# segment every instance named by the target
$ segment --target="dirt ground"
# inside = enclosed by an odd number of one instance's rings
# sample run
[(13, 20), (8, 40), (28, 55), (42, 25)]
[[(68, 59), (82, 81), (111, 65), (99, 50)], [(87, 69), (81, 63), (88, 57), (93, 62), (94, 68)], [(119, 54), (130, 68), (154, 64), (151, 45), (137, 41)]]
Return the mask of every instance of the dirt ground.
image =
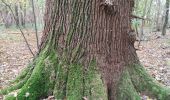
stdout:
[[(170, 33), (168, 30), (168, 34), (164, 37), (160, 35), (160, 33), (156, 32), (158, 33), (153, 32), (145, 35), (144, 41), (142, 41), (140, 47), (136, 47), (138, 50), (137, 51), (139, 58), (141, 62), (151, 75), (157, 80), (167, 86), (170, 86)], [(19, 31), (3, 30), (5, 31), (0, 32), (0, 89), (1, 89), (9, 84), (9, 81), (13, 79), (20, 73), (22, 69), (26, 67), (29, 62), (31, 61), (32, 57)], [(25, 34), (29, 42), (30, 46), (33, 50), (35, 53), (36, 49), (36, 41), (34, 32), (30, 31), (28, 32), (27, 30), (26, 34)], [(0, 100), (2, 99), (2, 96), (0, 96)], [(139, 42), (135, 43), (138, 44), (138, 43)]]

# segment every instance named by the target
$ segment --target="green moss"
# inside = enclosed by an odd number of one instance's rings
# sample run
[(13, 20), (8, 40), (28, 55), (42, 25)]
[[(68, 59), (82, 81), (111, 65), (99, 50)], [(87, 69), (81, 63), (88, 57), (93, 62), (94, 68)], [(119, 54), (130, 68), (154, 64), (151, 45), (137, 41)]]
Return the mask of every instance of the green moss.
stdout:
[(101, 75), (97, 74), (95, 76), (89, 85), (90, 85), (90, 89), (89, 93), (90, 91), (90, 97), (89, 95), (90, 100), (107, 100), (107, 96), (106, 87), (103, 82), (101, 78)]
[(99, 99), (106, 100), (107, 97), (106, 90), (101, 78), (101, 75), (98, 74), (96, 69), (96, 65), (95, 61), (92, 61), (89, 65), (87, 69), (85, 71), (85, 67), (80, 64), (71, 64), (69, 65), (64, 62), (61, 61), (58, 66), (57, 72), (56, 74), (57, 78), (55, 87), (54, 92), (55, 98), (58, 99), (63, 99), (65, 98), (69, 100), (80, 100), (84, 97), (88, 98), (90, 100), (97, 100)]
[(11, 83), (15, 83), (18, 82), (27, 76), (27, 74), (30, 70), (31, 65), (27, 65), (29, 66), (27, 67), (22, 71), (21, 70), (21, 74), (17, 77), (16, 76), (15, 80), (11, 81)]
[[(57, 64), (52, 62), (57, 62), (57, 54), (56, 56), (55, 52), (42, 52), (39, 57), (36, 58), (36, 63), (34, 68), (32, 72), (31, 70), (31, 73), (27, 73), (26, 78), (27, 78), (26, 82), (24, 82), (20, 88), (21, 88), (18, 92), (16, 97), (19, 100), (36, 100), (40, 98), (42, 98), (42, 96), (46, 96), (50, 94), (52, 94), (54, 86), (55, 70), (55, 64)], [(11, 100), (11, 98), (15, 98), (10, 94), (6, 96), (7, 99), (5, 100)], [(14, 88), (13, 90), (15, 90)]]
[[(18, 99), (22, 100), (26, 99), (31, 100), (35, 100), (39, 98), (39, 96), (44, 95), (45, 93), (45, 89), (46, 91), (45, 87), (44, 89), (46, 81), (44, 76), (45, 76), (46, 73), (44, 69), (45, 65), (44, 62), (45, 58), (43, 57), (39, 59), (39, 61), (35, 67), (35, 69), (34, 69), (32, 74), (27, 83), (23, 86), (21, 90), (18, 94), (20, 94), (16, 97), (18, 97)], [(26, 95), (26, 94), (28, 94), (27, 98)]]
[(13, 91), (21, 88), (27, 81), (25, 78), (24, 80), (14, 85), (11, 85), (11, 86), (4, 89), (0, 91), (0, 95), (1, 94), (5, 95)]
[(166, 89), (166, 87), (165, 87), (153, 79), (146, 71), (143, 67), (144, 66), (142, 66), (138, 64), (133, 64), (135, 65), (130, 65), (129, 67), (129, 71), (131, 78), (133, 84), (138, 92), (145, 92), (149, 93), (146, 95), (149, 95), (155, 97), (159, 100), (168, 100), (170, 99), (166, 99), (169, 95), (170, 97), (170, 93), (169, 91), (170, 89)]
[[(37, 100), (37, 99), (42, 97), (40, 96), (44, 96), (48, 95), (49, 91), (49, 90), (53, 90), (50, 88), (53, 88), (54, 83), (53, 82), (55, 81), (50, 81), (50, 80), (54, 74), (54, 66), (53, 61), (56, 60), (56, 56), (55, 56), (54, 52), (51, 52), (49, 55), (45, 53), (41, 56), (38, 59), (39, 63), (38, 61), (35, 67), (31, 76), (28, 81), (21, 90), (21, 91), (17, 97), (22, 100), (23, 99), (33, 100)], [(26, 95), (26, 94), (29, 94), (27, 98)]]
[(6, 96), (5, 96), (4, 100), (17, 100), (17, 98), (13, 95), (15, 94), (10, 94)]
[(101, 78), (101, 76), (98, 71), (96, 67), (96, 61), (94, 60), (92, 60), (89, 65), (85, 74), (85, 83), (84, 96), (89, 98), (89, 100), (107, 100), (107, 96), (106, 87), (105, 87), (103, 82)]
[(26, 77), (19, 82), (18, 83), (10, 84), (12, 85), (2, 90), (0, 90), (0, 94), (6, 95), (7, 94), (15, 90), (22, 88), (23, 85), (24, 87), (24, 85), (30, 77), (31, 75), (31, 73), (28, 73)]
[[(8, 94), (9, 92), (9, 95), (5, 96), (6, 100), (37, 100), (46, 96), (54, 94), (56, 99), (80, 100), (84, 97), (89, 99), (90, 100), (107, 100), (107, 92), (106, 87), (103, 81), (102, 80), (101, 75), (96, 65), (96, 61), (92, 60), (89, 64), (89, 66), (84, 66), (80, 63), (75, 62), (73, 63), (68, 63), (65, 59), (65, 57), (63, 57), (59, 58), (56, 52), (53, 48), (54, 47), (47, 46), (39, 55), (34, 61), (34, 63), (29, 66), (23, 72), (15, 81), (13, 86), (6, 89), (0, 91), (0, 94)], [(124, 71), (122, 75), (118, 84), (118, 87), (114, 87), (117, 88), (117, 96), (118, 100), (141, 100), (141, 99), (138, 93), (148, 91), (159, 100), (168, 100), (170, 95), (170, 89), (167, 89), (155, 81), (154, 80), (154, 79), (150, 77), (142, 66), (136, 64), (129, 66)], [(17, 96), (10, 93), (13, 91), (16, 92), (17, 89)], [(75, 50), (75, 54), (79, 51), (77, 47)]]
[(126, 69), (122, 75), (122, 79), (121, 77), (118, 88), (117, 99), (120, 100), (141, 100), (141, 99), (139, 95), (134, 87), (129, 74), (127, 70)]
[(68, 100), (81, 100), (83, 96), (83, 66), (75, 64), (71, 65), (70, 65), (69, 69), (69, 73), (68, 75), (66, 93), (67, 93), (66, 96)]
[(67, 65), (68, 66), (65, 62), (61, 61), (60, 61), (56, 68), (56, 73), (55, 71), (56, 77), (54, 91), (55, 92), (53, 92), (56, 99), (64, 99), (66, 96), (66, 82), (67, 78), (68, 74), (67, 76), (67, 69), (68, 71), (67, 67), (68, 69)]

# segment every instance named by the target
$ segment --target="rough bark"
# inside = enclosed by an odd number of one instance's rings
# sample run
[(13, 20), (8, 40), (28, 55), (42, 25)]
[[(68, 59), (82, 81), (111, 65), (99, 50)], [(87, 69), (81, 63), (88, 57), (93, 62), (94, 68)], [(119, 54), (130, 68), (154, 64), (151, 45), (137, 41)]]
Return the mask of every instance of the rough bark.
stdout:
[[(140, 64), (138, 60), (134, 46), (135, 38), (130, 34), (131, 30), (131, 15), (134, 4), (133, 0), (69, 0), (46, 0), (46, 11), (44, 19), (45, 21), (45, 26), (42, 39), (40, 52), (30, 65), (24, 70), (18, 78), (13, 82), (14, 86), (1, 91), (1, 94), (10, 94), (6, 96), (6, 100), (12, 100), (17, 98), (19, 100), (36, 100), (41, 98), (45, 98), (44, 96), (54, 95), (56, 99), (79, 100), (83, 98), (87, 98), (90, 100), (140, 100), (139, 92), (148, 92), (152, 95), (161, 100), (167, 100), (170, 92), (156, 82), (148, 75)], [(14, 89), (17, 95), (11, 93)]]

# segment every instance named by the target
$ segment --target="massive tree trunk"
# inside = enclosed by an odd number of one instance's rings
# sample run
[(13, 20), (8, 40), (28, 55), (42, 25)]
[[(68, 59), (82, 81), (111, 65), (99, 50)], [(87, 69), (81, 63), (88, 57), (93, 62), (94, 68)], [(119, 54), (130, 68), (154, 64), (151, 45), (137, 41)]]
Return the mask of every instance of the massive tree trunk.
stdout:
[(168, 100), (170, 91), (153, 80), (144, 70), (139, 61), (134, 47), (135, 37), (131, 32), (131, 15), (134, 4), (134, 0), (46, 0), (45, 26), (43, 34), (42, 41), (40, 46), (41, 50), (37, 56), (33, 61), (21, 74), (13, 83), (13, 86), (1, 91), (1, 94), (10, 94), (6, 96), (6, 100), (12, 100), (17, 98), (19, 100), (37, 100), (41, 98), (45, 98), (44, 96), (54, 95), (56, 99), (78, 100), (88, 98), (88, 100), (141, 100), (139, 93), (144, 92), (148, 93), (153, 96), (154, 96), (160, 100)]

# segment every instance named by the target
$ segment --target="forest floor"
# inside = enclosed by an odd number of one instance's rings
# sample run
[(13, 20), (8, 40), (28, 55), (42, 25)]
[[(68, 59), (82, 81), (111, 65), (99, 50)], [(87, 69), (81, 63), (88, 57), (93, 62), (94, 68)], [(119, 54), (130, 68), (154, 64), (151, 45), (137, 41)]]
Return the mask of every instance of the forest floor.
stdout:
[[(139, 58), (141, 62), (151, 75), (157, 80), (167, 86), (170, 86), (170, 31), (168, 31), (167, 35), (163, 37), (159, 32), (154, 32), (145, 34), (145, 38), (143, 39), (146, 41), (142, 41), (139, 47), (135, 47), (138, 49), (137, 51)], [(4, 30), (0, 32), (0, 89), (1, 89), (6, 86), (9, 85), (9, 81), (13, 79), (20, 73), (23, 68), (25, 68), (32, 58), (32, 56), (27, 47), (19, 31), (15, 30)], [(26, 34), (25, 34), (29, 42), (30, 46), (33, 50), (35, 53), (36, 49), (36, 41), (34, 32), (30, 31), (28, 32), (27, 30)], [(2, 99), (2, 96), (0, 96), (0, 100)], [(138, 44), (138, 42), (135, 43)]]
[[(20, 73), (22, 69), (24, 69), (31, 60), (32, 58), (32, 56), (27, 46), (24, 41), (23, 37), (21, 35), (20, 31), (16, 30), (2, 30), (4, 31), (0, 31), (0, 89), (9, 85), (9, 81), (13, 79)], [(30, 46), (33, 50), (35, 53), (36, 49), (36, 41), (34, 33), (31, 31), (28, 32), (26, 29), (25, 32), (24, 31), (26, 37), (29, 42)], [(2, 96), (0, 96), (0, 100), (2, 100)]]

